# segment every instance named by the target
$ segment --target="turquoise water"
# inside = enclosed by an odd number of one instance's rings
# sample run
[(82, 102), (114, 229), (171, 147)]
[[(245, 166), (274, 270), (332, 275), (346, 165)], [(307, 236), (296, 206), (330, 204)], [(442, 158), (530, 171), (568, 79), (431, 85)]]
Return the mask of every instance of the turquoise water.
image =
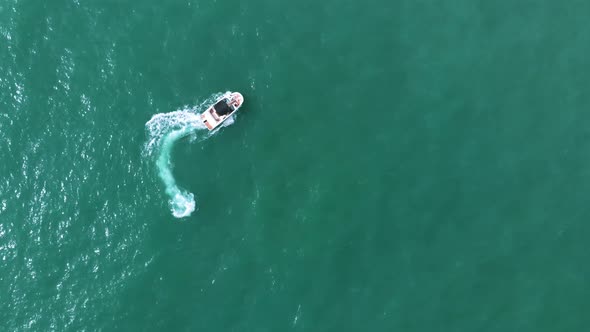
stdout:
[[(578, 1), (559, 3), (457, 1), (247, 1), (57, 1), (5, 0), (0, 3), (0, 331), (494, 331), (586, 331), (590, 292), (588, 258), (590, 166), (589, 64), (590, 44), (589, 3)], [(224, 91), (241, 91), (246, 103), (227, 126), (210, 135), (198, 121), (197, 113)]]

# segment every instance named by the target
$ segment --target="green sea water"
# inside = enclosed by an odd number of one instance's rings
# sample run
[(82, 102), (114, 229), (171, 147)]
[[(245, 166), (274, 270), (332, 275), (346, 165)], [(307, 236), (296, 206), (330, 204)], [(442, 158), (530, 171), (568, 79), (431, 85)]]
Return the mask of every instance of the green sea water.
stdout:
[[(0, 5), (0, 331), (587, 331), (590, 325), (590, 251), (587, 244), (590, 233), (590, 27), (588, 2), (368, 0), (276, 1), (181, 1), (1, 0)], [(210, 135), (196, 115), (224, 91), (241, 91), (246, 103), (228, 125)]]

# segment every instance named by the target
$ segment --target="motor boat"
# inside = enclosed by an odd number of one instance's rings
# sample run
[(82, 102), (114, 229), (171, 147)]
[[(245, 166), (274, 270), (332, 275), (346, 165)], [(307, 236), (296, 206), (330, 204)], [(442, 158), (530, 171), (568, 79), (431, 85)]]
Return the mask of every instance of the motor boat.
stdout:
[(210, 132), (222, 124), (226, 120), (232, 116), (242, 105), (244, 101), (243, 96), (238, 92), (227, 92), (216, 101), (216, 102), (200, 115), (203, 122)]

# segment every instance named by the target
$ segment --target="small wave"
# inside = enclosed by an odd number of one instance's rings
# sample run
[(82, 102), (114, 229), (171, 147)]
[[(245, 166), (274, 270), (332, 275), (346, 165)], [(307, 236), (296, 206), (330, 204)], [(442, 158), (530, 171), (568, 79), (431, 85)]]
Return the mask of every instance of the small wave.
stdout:
[[(144, 147), (144, 155), (153, 157), (157, 156), (156, 163), (158, 174), (165, 186), (165, 191), (169, 198), (169, 203), (171, 211), (174, 217), (178, 218), (189, 217), (196, 207), (194, 195), (178, 186), (171, 170), (171, 155), (174, 144), (180, 139), (189, 135), (198, 135), (198, 132), (206, 129), (199, 116), (200, 113), (224, 94), (218, 93), (208, 98), (199, 105), (172, 112), (156, 114), (146, 123), (146, 127), (148, 134), (148, 140)], [(224, 126), (230, 125), (234, 122), (231, 118), (223, 123)], [(203, 140), (212, 135), (203, 135)]]

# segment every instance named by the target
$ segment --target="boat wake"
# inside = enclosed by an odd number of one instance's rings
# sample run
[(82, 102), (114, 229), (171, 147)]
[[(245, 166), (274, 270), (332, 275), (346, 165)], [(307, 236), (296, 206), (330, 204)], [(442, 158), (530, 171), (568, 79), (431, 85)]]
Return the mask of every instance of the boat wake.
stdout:
[[(165, 191), (169, 199), (169, 206), (174, 217), (178, 218), (189, 217), (196, 207), (194, 195), (178, 186), (172, 172), (171, 165), (171, 155), (174, 144), (180, 139), (189, 135), (193, 135), (200, 140), (210, 137), (214, 132), (205, 134), (201, 137), (197, 137), (199, 131), (207, 130), (205, 126), (198, 115), (222, 95), (221, 92), (210, 97), (199, 105), (172, 112), (156, 114), (146, 123), (146, 127), (148, 134), (148, 140), (144, 147), (144, 155), (155, 158), (158, 174), (165, 186)], [(228, 126), (234, 121), (226, 121)]]

